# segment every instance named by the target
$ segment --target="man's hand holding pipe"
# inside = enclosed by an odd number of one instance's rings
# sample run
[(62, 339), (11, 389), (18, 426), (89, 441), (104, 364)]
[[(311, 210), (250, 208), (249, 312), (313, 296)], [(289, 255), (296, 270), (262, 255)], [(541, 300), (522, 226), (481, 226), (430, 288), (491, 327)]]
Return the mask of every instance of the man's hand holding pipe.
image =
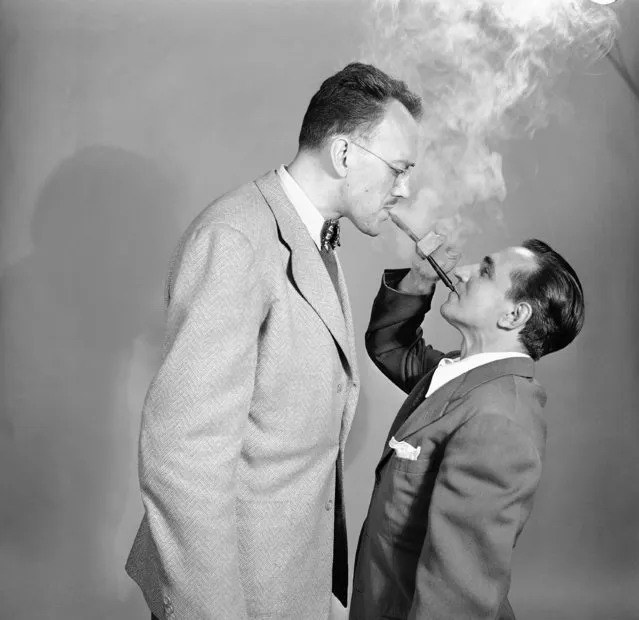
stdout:
[[(416, 246), (426, 255), (430, 254), (447, 275), (452, 271), (461, 257), (461, 250), (444, 234), (436, 231), (425, 236)], [(411, 269), (399, 283), (398, 290), (403, 293), (414, 295), (424, 295), (433, 293), (433, 289), (439, 278), (427, 259), (419, 257), (416, 250)]]

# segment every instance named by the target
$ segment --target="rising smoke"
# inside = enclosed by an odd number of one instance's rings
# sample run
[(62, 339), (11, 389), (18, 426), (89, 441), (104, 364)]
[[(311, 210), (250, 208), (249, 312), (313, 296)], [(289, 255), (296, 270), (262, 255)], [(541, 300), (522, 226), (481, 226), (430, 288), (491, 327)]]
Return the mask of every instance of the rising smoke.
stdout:
[(365, 59), (407, 82), (411, 88), (423, 96), (425, 108), (420, 166), (413, 180), (414, 201), (409, 220), (421, 235), (437, 222), (454, 228), (459, 239), (475, 228), (468, 217), (470, 213), (479, 214), (478, 207), (493, 208), (506, 198), (506, 186), (502, 172), (502, 157), (497, 150), (500, 141), (532, 134), (549, 123), (559, 102), (553, 88), (562, 72), (595, 60), (606, 52), (613, 43), (617, 25), (615, 13), (588, 0), (374, 0), (364, 51)]

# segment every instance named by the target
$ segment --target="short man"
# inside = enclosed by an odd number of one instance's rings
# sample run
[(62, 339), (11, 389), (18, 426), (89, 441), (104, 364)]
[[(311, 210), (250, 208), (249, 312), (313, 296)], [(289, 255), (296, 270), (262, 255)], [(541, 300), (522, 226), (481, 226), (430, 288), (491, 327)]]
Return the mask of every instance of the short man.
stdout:
[(331, 608), (331, 589), (345, 606), (348, 575), (342, 479), (344, 447), (354, 413), (359, 389), (351, 313), (344, 279), (329, 237), (321, 238), (324, 228), (334, 236), (337, 219), (347, 217), (362, 232), (375, 237), (393, 205), (409, 195), (408, 173), (416, 157), (421, 101), (404, 86), (372, 66), (354, 63), (326, 80), (311, 100), (301, 128), (299, 150), (293, 162), (219, 198), (197, 217), (181, 239), (171, 264), (167, 288), (167, 330), (162, 363), (145, 400), (140, 440), (140, 478), (145, 514), (127, 563), (127, 571), (140, 586), (153, 615), (163, 620), (238, 620), (270, 617), (280, 620), (327, 619)]
[[(434, 293), (435, 276), (425, 264), (415, 264), (407, 275), (405, 270), (387, 271), (374, 305), (366, 339), (368, 352), (382, 372), (409, 395), (392, 426), (376, 472), (374, 491), (358, 545), (350, 619), (479, 620), (515, 618), (507, 599), (513, 547), (531, 511), (534, 493), (539, 482), (544, 454), (546, 428), (543, 413), (547, 395), (534, 378), (534, 360), (567, 346), (578, 334), (584, 321), (583, 290), (575, 272), (561, 256), (540, 240), (531, 240), (483, 258), (480, 264), (453, 270), (457, 293), (451, 292), (441, 308), (442, 316), (462, 334), (461, 350), (446, 355), (423, 343), (421, 325)], [(456, 259), (443, 248), (437, 251), (445, 271), (453, 268)]]

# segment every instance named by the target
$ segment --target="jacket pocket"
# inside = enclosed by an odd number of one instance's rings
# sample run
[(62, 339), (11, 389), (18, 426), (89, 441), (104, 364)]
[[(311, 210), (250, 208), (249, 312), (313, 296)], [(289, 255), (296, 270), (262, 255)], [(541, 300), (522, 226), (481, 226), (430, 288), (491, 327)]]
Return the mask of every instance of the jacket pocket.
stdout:
[(411, 474), (422, 474), (434, 468), (434, 462), (429, 458), (425, 458), (413, 460), (402, 458), (392, 455), (390, 463), (391, 470), (405, 472)]
[(411, 549), (418, 545), (420, 551), (428, 524), (428, 511), (438, 471), (429, 460), (423, 460), (411, 461), (398, 459), (392, 463), (389, 473), (388, 492), (384, 504), (384, 515), (387, 534), (397, 546), (402, 547), (408, 545)]

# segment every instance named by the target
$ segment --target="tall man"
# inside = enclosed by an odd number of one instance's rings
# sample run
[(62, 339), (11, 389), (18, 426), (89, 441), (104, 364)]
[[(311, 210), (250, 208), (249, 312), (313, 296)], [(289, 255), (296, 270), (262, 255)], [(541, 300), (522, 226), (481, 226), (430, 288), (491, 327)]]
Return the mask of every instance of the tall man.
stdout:
[[(461, 333), (461, 350), (446, 354), (425, 345), (420, 326), (431, 304), (436, 276), (425, 263), (417, 263), (407, 274), (405, 270), (387, 271), (374, 305), (366, 337), (368, 353), (383, 373), (409, 395), (391, 427), (375, 476), (373, 495), (359, 541), (350, 614), (350, 620), (486, 620), (515, 618), (507, 600), (514, 544), (530, 514), (544, 456), (546, 428), (543, 413), (547, 395), (534, 378), (534, 361), (568, 345), (580, 331), (584, 320), (583, 291), (576, 273), (560, 255), (540, 240), (532, 240), (485, 257), (480, 264), (455, 269), (457, 295), (451, 292), (441, 308), (442, 317)], [(445, 270), (452, 270), (457, 257), (438, 249)]]
[(216, 200), (195, 219), (180, 241), (170, 267), (166, 293), (167, 323), (163, 362), (150, 387), (143, 410), (140, 443), (140, 478), (145, 514), (127, 563), (127, 571), (140, 586), (153, 615), (164, 620), (238, 620), (268, 617), (283, 620), (322, 620), (330, 616), (331, 589), (345, 606), (348, 574), (342, 481), (343, 451), (354, 413), (359, 389), (351, 313), (343, 275), (333, 248), (338, 218), (347, 217), (361, 232), (375, 237), (392, 206), (409, 195), (408, 175), (416, 157), (421, 101), (401, 83), (372, 66), (354, 63), (326, 80), (311, 100), (301, 128), (298, 153), (290, 165), (268, 173)]

